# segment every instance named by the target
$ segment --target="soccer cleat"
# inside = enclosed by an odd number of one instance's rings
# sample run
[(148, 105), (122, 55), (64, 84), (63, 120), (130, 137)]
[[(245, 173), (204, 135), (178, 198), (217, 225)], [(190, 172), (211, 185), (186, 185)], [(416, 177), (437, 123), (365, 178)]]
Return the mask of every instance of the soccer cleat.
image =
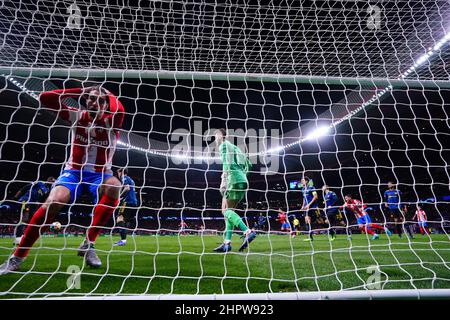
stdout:
[(306, 238), (302, 240), (305, 242), (309, 242), (314, 240), (311, 238)]
[(335, 241), (336, 240), (336, 236), (334, 236), (336, 235), (332, 236), (328, 239), (331, 241)]
[(222, 244), (218, 247), (213, 250), (213, 251), (218, 252), (227, 252), (232, 250), (230, 249), (232, 249), (230, 244), (228, 243), (226, 244), (224, 243)]
[(115, 246), (125, 246), (126, 245), (126, 241), (120, 240), (113, 245)]
[(249, 243), (253, 241), (256, 237), (257, 236), (256, 232), (251, 231), (247, 236), (246, 236), (241, 246), (240, 245), (239, 251), (242, 251), (248, 247)]
[(374, 234), (371, 239), (374, 240), (379, 239), (379, 235), (378, 234)]
[(389, 237), (392, 236), (392, 233), (386, 226), (385, 231), (385, 232)]
[(93, 244), (90, 244), (85, 240), (80, 246), (78, 250), (78, 256), (80, 256), (84, 257), (87, 265), (93, 268), (97, 268), (101, 267), (102, 264), (100, 259), (99, 259), (97, 255)]
[(9, 273), (12, 272), (19, 270), (22, 263), (24, 259), (18, 257), (12, 256), (5, 262), (1, 265), (0, 266), (0, 275), (4, 275)]
[(93, 268), (97, 268), (101, 267), (102, 264), (101, 261), (97, 255), (93, 245), (91, 245), (87, 251), (85, 257), (86, 264)]
[(88, 251), (89, 246), (86, 240), (84, 241), (83, 242), (78, 249), (77, 255), (83, 257), (85, 256), (87, 249)]
[(347, 240), (351, 241), (352, 240), (352, 236), (348, 236), (347, 239)]

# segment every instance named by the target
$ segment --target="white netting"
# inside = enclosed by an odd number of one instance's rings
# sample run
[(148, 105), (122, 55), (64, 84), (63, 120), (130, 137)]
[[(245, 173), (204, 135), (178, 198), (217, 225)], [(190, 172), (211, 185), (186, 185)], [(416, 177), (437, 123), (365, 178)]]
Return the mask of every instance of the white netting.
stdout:
[[(60, 119), (37, 98), (44, 91), (102, 84), (117, 96), (126, 110), (113, 163), (114, 169), (126, 167), (135, 182), (138, 197), (137, 216), (127, 219), (127, 246), (113, 246), (119, 239), (116, 219), (110, 219), (95, 246), (103, 264), (100, 269), (90, 269), (75, 253), (91, 221), (95, 206), (86, 196), (63, 208), (56, 220), (63, 224), (60, 232), (47, 231), (36, 243), (19, 271), (0, 276), (0, 297), (43, 297), (65, 295), (236, 294), (316, 291), (322, 293), (346, 290), (431, 289), (450, 288), (449, 215), (449, 104), (450, 98), (448, 1), (339, 1), (227, 1), (223, 3), (184, 1), (141, 1), (138, 7), (116, 1), (3, 1), (0, 6), (0, 72), (2, 76), (0, 150), (0, 257), (5, 260), (11, 255), (15, 233), (28, 214), (16, 192), (27, 184), (58, 176), (70, 154), (70, 124)], [(221, 211), (220, 179), (222, 168), (212, 137), (215, 129), (228, 128), (229, 140), (249, 154), (253, 167), (249, 175), (249, 190), (237, 211), (259, 235), (247, 251), (237, 252), (242, 240), (234, 234), (231, 253), (222, 254), (211, 251), (222, 241), (225, 224)], [(322, 187), (325, 183), (337, 194), (339, 207), (347, 193), (367, 204), (372, 221), (404, 235), (379, 233), (380, 239), (361, 233), (353, 213), (348, 211), (329, 225), (313, 222), (314, 242), (304, 242), (309, 232), (299, 182), (305, 174), (313, 179), (319, 209), (324, 209)], [(397, 223), (386, 209), (384, 195), (388, 181), (395, 181), (402, 194), (405, 219)], [(276, 215), (279, 208), (287, 211), (290, 228), (296, 217), (300, 223), (298, 236), (281, 229)], [(419, 204), (427, 214), (429, 228), (421, 228), (413, 216)], [(38, 200), (25, 201), (31, 213), (39, 206)], [(84, 101), (71, 99), (66, 104), (76, 108)], [(331, 230), (338, 232), (333, 242), (327, 234)]]

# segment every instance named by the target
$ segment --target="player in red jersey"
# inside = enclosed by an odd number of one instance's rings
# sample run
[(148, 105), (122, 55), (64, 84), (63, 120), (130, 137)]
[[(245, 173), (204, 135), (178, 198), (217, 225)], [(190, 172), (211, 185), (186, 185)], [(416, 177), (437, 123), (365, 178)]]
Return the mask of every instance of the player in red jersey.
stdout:
[(427, 224), (427, 216), (421, 205), (417, 205), (417, 209), (412, 219), (413, 221), (416, 217), (417, 219), (421, 234), (424, 235), (425, 233), (429, 234), (429, 232)]
[(281, 231), (290, 232), (291, 230), (290, 225), (287, 219), (287, 214), (280, 208), (279, 207), (278, 214), (278, 218), (275, 220), (278, 221), (281, 223)]
[(341, 207), (345, 210), (350, 210), (355, 216), (357, 220), (358, 226), (360, 228), (361, 232), (366, 233), (372, 235), (372, 240), (378, 239), (380, 237), (371, 229), (376, 229), (384, 231), (390, 236), (391, 232), (386, 228), (378, 224), (372, 222), (370, 216), (367, 211), (368, 210), (367, 205), (363, 204), (360, 200), (353, 199), (351, 195), (345, 195), (345, 204)]
[[(107, 90), (99, 86), (86, 88), (62, 89), (42, 93), (39, 98), (42, 105), (57, 112), (59, 118), (71, 122), (71, 152), (63, 172), (57, 180), (46, 201), (35, 213), (27, 228), (19, 245), (13, 254), (0, 268), (0, 274), (4, 274), (18, 270), (35, 242), (39, 237), (41, 233), (45, 232), (63, 206), (76, 200), (83, 191), (87, 191), (91, 196), (95, 206), (92, 223), (87, 231), (86, 238), (81, 245), (77, 255), (84, 256), (87, 264), (92, 267), (101, 267), (101, 262), (94, 249), (94, 243), (102, 227), (104, 227), (113, 214), (118, 202), (121, 183), (117, 178), (112, 175), (111, 165), (119, 133), (124, 117), (124, 108), (116, 96)], [(80, 109), (67, 106), (66, 98), (75, 98), (80, 104)], [(85, 102), (85, 108), (81, 107)]]

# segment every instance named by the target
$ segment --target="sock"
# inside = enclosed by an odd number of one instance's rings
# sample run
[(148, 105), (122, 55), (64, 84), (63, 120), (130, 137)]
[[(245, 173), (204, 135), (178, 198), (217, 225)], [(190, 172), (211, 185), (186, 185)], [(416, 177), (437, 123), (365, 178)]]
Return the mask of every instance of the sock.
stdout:
[(370, 227), (376, 229), (384, 231), (385, 229), (384, 227), (378, 224), (371, 224)]
[(15, 251), (13, 256), (24, 258), (28, 255), (29, 251), (39, 237), (41, 233), (45, 232), (49, 227), (41, 227), (45, 224), (50, 224), (55, 218), (56, 214), (50, 215), (44, 207), (40, 207), (34, 214), (29, 224), (25, 230), (24, 235), (19, 245)]
[(25, 226), (26, 228), (25, 224), (21, 224), (16, 228), (15, 237), (17, 238), (19, 238), (24, 234)]
[(364, 227), (361, 228), (364, 232), (371, 235), (375, 235), (375, 232), (371, 230), (371, 229), (364, 226)]
[(400, 224), (401, 223), (396, 223), (396, 230), (398, 235), (401, 236), (403, 232), (402, 233), (402, 228)]
[(126, 236), (127, 236), (125, 228), (125, 222), (123, 221), (121, 221), (117, 223), (117, 228), (121, 237), (121, 240), (126, 240)]
[(227, 220), (235, 227), (239, 227), (242, 232), (247, 233), (249, 229), (245, 224), (241, 218), (237, 213), (230, 209), (227, 209), (224, 215)]
[(421, 235), (424, 235), (424, 229), (421, 227), (419, 227)]
[(325, 228), (329, 229), (328, 230), (328, 234), (332, 236), (333, 238), (336, 234), (336, 233), (333, 227), (331, 227), (329, 223), (324, 223)]
[(93, 220), (92, 226), (88, 229), (87, 236), (87, 240), (92, 243), (95, 241), (101, 230), (101, 227), (104, 227), (113, 214), (114, 211), (120, 200), (109, 197), (105, 193), (101, 198), (99, 202), (94, 209)]
[(225, 240), (224, 243), (230, 243), (231, 241), (232, 236), (234, 227), (233, 226), (228, 220), (227, 218), (226, 220), (226, 229), (224, 235)]
[(309, 237), (311, 239), (313, 239), (313, 234), (311, 224), (307, 224), (307, 228)]

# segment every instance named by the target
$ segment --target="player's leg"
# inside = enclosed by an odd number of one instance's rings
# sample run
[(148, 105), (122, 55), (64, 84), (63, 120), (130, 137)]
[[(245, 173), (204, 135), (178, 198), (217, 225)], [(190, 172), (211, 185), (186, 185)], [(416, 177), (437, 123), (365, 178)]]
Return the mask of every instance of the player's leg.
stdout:
[(14, 244), (18, 245), (20, 242), (24, 233), (26, 227), (26, 223), (30, 222), (29, 221), (29, 212), (30, 210), (28, 206), (26, 200), (23, 200), (19, 199), (20, 202), (21, 200), (21, 204), (17, 209), (17, 213), (19, 217), (16, 228), (15, 229), (14, 238), (15, 236)]
[(334, 241), (336, 237), (336, 232), (334, 227), (336, 223), (336, 212), (330, 211), (324, 211), (323, 214), (324, 215), (323, 217), (325, 224), (325, 226), (328, 230), (328, 234), (329, 236), (331, 241)]
[(70, 201), (71, 197), (71, 190), (64, 186), (60, 185), (55, 187), (51, 192), (44, 204), (35, 212), (30, 222), (26, 228), (23, 236), (12, 257), (0, 267), (0, 275), (8, 273), (8, 272), (18, 270), (21, 264), (28, 254), (31, 248), (42, 233), (49, 229), (48, 225), (52, 223), (54, 219), (62, 207)]
[(308, 238), (307, 238), (302, 241), (312, 241), (313, 239), (312, 225), (311, 210), (307, 210), (304, 218), (305, 222), (305, 227), (308, 234)]
[(92, 223), (87, 231), (86, 238), (79, 248), (78, 253), (79, 256), (84, 256), (87, 264), (92, 267), (97, 268), (101, 266), (101, 261), (96, 254), (94, 246), (96, 240), (100, 232), (111, 218), (119, 202), (121, 183), (117, 178), (111, 175), (97, 174), (87, 174), (85, 181), (89, 183), (89, 191), (95, 197), (99, 194), (100, 199), (96, 205), (94, 210)]
[(127, 237), (126, 227), (125, 214), (127, 202), (123, 202), (119, 207), (119, 210), (118, 215), (116, 221), (116, 228), (118, 231), (120, 235), (120, 240), (113, 245), (117, 246), (124, 246), (126, 243), (126, 235)]

